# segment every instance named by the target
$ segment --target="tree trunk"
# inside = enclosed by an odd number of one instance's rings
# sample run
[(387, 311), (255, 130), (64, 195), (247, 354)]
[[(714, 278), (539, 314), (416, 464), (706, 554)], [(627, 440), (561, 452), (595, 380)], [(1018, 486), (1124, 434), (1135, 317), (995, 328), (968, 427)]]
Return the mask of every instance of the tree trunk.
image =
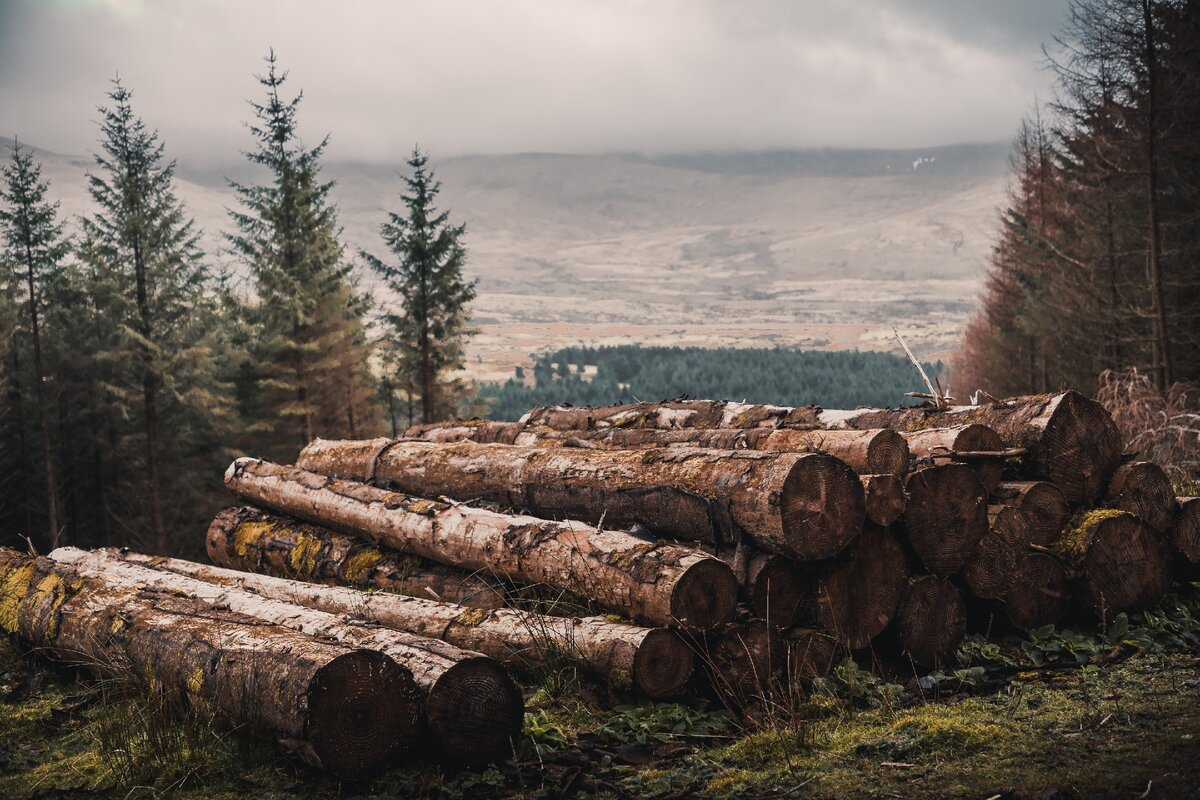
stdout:
[(904, 519), (907, 541), (926, 569), (937, 575), (949, 576), (961, 569), (971, 557), (979, 541), (987, 531), (987, 503), (986, 494), (975, 472), (963, 464), (950, 464), (922, 468), (909, 475), (906, 484), (908, 499)]
[[(34, 273), (34, 258), (28, 239), (26, 245), (27, 277), (27, 286), (29, 294), (29, 311), (33, 349), (35, 397), (37, 403), (43, 452), (43, 471), (47, 489), (48, 541), (58, 547), (61, 531), (58, 518), (58, 504), (49, 416), (49, 408), (45, 394), (45, 372), (42, 355), (40, 329)], [(25, 208), (27, 214), (31, 209)]]
[(359, 539), (282, 516), (247, 507), (220, 511), (209, 528), (206, 540), (207, 553), (211, 561), (219, 566), (310, 582), (386, 591), (484, 609), (501, 608), (505, 601), (505, 590), (502, 582), (488, 575), (469, 574), (410, 556), (378, 549)]
[(904, 487), (904, 480), (900, 476), (887, 474), (862, 474), (860, 480), (864, 489), (866, 518), (873, 523), (886, 527), (901, 518), (907, 506), (907, 497)]
[(690, 648), (676, 634), (662, 628), (643, 628), (602, 617), (557, 617), (505, 608), (485, 610), (466, 609), (456, 604), (387, 593), (366, 593), (346, 587), (316, 586), (291, 580), (197, 564), (192, 562), (105, 551), (96, 560), (122, 561), (190, 577), (216, 585), (247, 590), (261, 596), (442, 641), (461, 648), (485, 654), (513, 668), (525, 669), (555, 667), (563, 659), (579, 664), (619, 689), (631, 685), (653, 697), (662, 698), (678, 695), (691, 675), (694, 660)]
[(934, 428), (902, 433), (914, 458), (932, 460), (950, 457), (951, 461), (967, 464), (975, 470), (987, 494), (993, 492), (1001, 482), (1004, 458), (956, 457), (953, 453), (975, 453), (1005, 450), (1000, 434), (986, 425), (969, 424), (944, 428)]
[(221, 607), (173, 589), (158, 590), (116, 575), (89, 573), (86, 579), (73, 567), (44, 558), (34, 558), (0, 548), (0, 628), (20, 635), (58, 658), (154, 691), (176, 692), (230, 720), (273, 735), (308, 762), (348, 778), (361, 778), (393, 762), (418, 739), (420, 703), (411, 673), (382, 653), (328, 642)]
[(1009, 620), (1017, 627), (1027, 631), (1060, 622), (1069, 611), (1072, 599), (1066, 570), (1062, 563), (1052, 555), (1042, 552), (1027, 552), (1020, 556), (1007, 592), (1004, 598), (1004, 607)]
[(224, 482), (238, 496), (269, 508), (375, 541), (389, 547), (470, 571), (481, 571), (528, 583), (541, 583), (582, 596), (651, 624), (676, 624), (703, 630), (721, 624), (734, 616), (737, 584), (725, 563), (682, 545), (650, 543), (626, 533), (600, 530), (581, 524), (502, 514), (463, 505), (432, 501), (243, 457), (229, 467)]
[(1171, 480), (1159, 465), (1151, 462), (1134, 462), (1121, 465), (1112, 475), (1104, 505), (1132, 513), (1157, 531), (1166, 532), (1171, 528), (1177, 509), (1177, 505)]
[(1084, 515), (1077, 526), (1064, 531), (1058, 548), (1077, 577), (1079, 584), (1078, 598), (1083, 608), (1106, 624), (1119, 612), (1153, 607), (1162, 597), (1170, 585), (1170, 564), (1165, 546), (1157, 532), (1132, 514), (1117, 510), (1096, 510)]
[(1179, 510), (1176, 516), (1175, 522), (1170, 532), (1170, 537), (1175, 546), (1187, 559), (1191, 564), (1200, 564), (1200, 497), (1178, 497), (1177, 501)]
[[(498, 758), (511, 751), (510, 739), (519, 733), (523, 716), (521, 693), (502, 667), (485, 656), (430, 639), (393, 630), (348, 623), (342, 616), (307, 608), (290, 598), (285, 600), (243, 590), (240, 586), (224, 586), (191, 577), (185, 569), (178, 572), (147, 568), (147, 564), (188, 564), (176, 560), (132, 554), (126, 558), (118, 550), (84, 551), (73, 548), (59, 548), (50, 557), (74, 568), (88, 579), (118, 583), (143, 591), (173, 592), (204, 603), (206, 607), (222, 608), (265, 624), (295, 630), (317, 641), (335, 642), (340, 646), (381, 653), (399, 665), (415, 680), (400, 695), (376, 698), (376, 702), (411, 706), (415, 724), (424, 697), (424, 717), (435, 746), (445, 756), (475, 764)], [(294, 584), (298, 598), (321, 589), (312, 585)]]
[(1069, 501), (1089, 505), (1094, 504), (1103, 494), (1109, 478), (1120, 462), (1123, 445), (1120, 434), (1107, 411), (1098, 403), (1072, 391), (1058, 394), (1018, 397), (992, 404), (976, 406), (961, 406), (939, 411), (928, 405), (901, 409), (866, 409), (822, 412), (821, 419), (827, 426), (866, 429), (883, 427), (912, 432), (935, 427), (951, 427), (973, 423), (987, 425), (999, 433), (1006, 447), (1028, 449), (1022, 460), (1022, 472), (1030, 477), (1049, 480), (1060, 487)]
[(1065, 495), (1055, 484), (1045, 481), (1014, 481), (1002, 483), (994, 492), (995, 502), (1013, 507), (1024, 513), (1030, 526), (1030, 544), (1045, 547), (1052, 547), (1058, 542), (1069, 517), (1069, 508)]
[(427, 496), (445, 496), (464, 501), (482, 497), (542, 516), (575, 519), (624, 527), (640, 524), (668, 538), (728, 545), (743, 531), (761, 548), (802, 560), (825, 558), (834, 555), (858, 534), (865, 516), (863, 490), (855, 474), (844, 463), (823, 454), (792, 454), (671, 448), (636, 451), (604, 451), (570, 448), (550, 449), (475, 443), (437, 444), (379, 439), (354, 442), (315, 441), (302, 451), (297, 465), (329, 476), (376, 481), (404, 491)]
[(1159, 223), (1157, 138), (1159, 134), (1157, 108), (1158, 88), (1157, 84), (1158, 64), (1155, 21), (1153, 15), (1154, 0), (1141, 0), (1143, 15), (1145, 46), (1143, 55), (1146, 72), (1145, 92), (1146, 114), (1146, 139), (1145, 143), (1146, 165), (1147, 218), (1149, 246), (1147, 270), (1151, 300), (1151, 318), (1155, 357), (1153, 365), (1156, 387), (1164, 396), (1174, 379), (1167, 328), (1161, 259), (1161, 228)]
[(612, 428), (653, 428), (662, 430), (684, 428), (782, 428), (815, 429), (823, 427), (816, 422), (820, 408), (814, 406), (788, 407), (703, 400), (678, 400), (660, 403), (635, 403), (596, 407), (581, 407), (563, 406), (534, 408), (521, 419), (522, 423), (532, 426), (544, 426), (558, 430), (586, 430)]
[(988, 506), (989, 529), (979, 541), (970, 559), (964, 567), (963, 576), (968, 587), (978, 598), (1000, 600), (1007, 596), (1019, 563), (1028, 548), (1031, 526), (1025, 513), (1016, 508), (1002, 505)]
[(923, 575), (911, 581), (897, 617), (898, 630), (902, 651), (918, 665), (935, 668), (949, 662), (966, 631), (966, 612), (961, 593), (949, 580), (932, 575)]

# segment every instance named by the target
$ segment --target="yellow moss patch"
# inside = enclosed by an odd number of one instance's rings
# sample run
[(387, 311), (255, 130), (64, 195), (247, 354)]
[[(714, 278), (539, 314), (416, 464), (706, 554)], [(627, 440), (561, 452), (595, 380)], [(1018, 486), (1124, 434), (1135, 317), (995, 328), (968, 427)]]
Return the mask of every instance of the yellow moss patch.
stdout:
[(633, 560), (640, 557), (645, 554), (654, 549), (656, 545), (652, 543), (643, 543), (627, 549), (615, 552), (611, 556), (608, 562), (610, 565), (617, 566), (627, 565)]
[(0, 586), (0, 628), (9, 633), (14, 633), (18, 632), (19, 611), (22, 601), (26, 596), (35, 571), (33, 563), (7, 571)]
[(196, 668), (189, 676), (187, 682), (187, 689), (190, 694), (195, 695), (199, 695), (203, 686), (204, 678), (204, 671), (200, 668)]
[(342, 578), (352, 584), (365, 584), (369, 571), (384, 557), (380, 551), (373, 549), (363, 549), (349, 556), (342, 565)]
[(318, 537), (303, 533), (298, 533), (295, 537), (295, 541), (289, 553), (289, 563), (292, 569), (296, 574), (306, 577), (314, 576), (318, 570), (323, 543)]
[(1123, 516), (1126, 512), (1114, 509), (1096, 509), (1084, 513), (1071, 522), (1063, 532), (1058, 543), (1057, 550), (1060, 555), (1070, 559), (1077, 559), (1085, 555), (1089, 547), (1091, 535), (1094, 528), (1105, 519)]
[(126, 624), (124, 618), (119, 615), (114, 615), (114, 616), (110, 625), (110, 633), (113, 635), (117, 635), (122, 631)]
[(431, 516), (437, 512), (439, 508), (439, 504), (434, 501), (423, 499), (418, 499), (409, 503), (405, 506), (406, 510), (412, 513), (427, 515)]
[(262, 521), (245, 521), (236, 526), (234, 530), (234, 549), (237, 555), (243, 558), (247, 557), (250, 550), (257, 547), (262, 537), (272, 532), (272, 524)]
[(486, 617), (487, 613), (485, 609), (469, 608), (454, 618), (454, 623), (470, 626), (476, 625)]
[(38, 618), (46, 620), (43, 634), (46, 639), (54, 640), (59, 628), (59, 618), (58, 609), (66, 598), (66, 588), (63, 580), (59, 575), (51, 573), (47, 575), (40, 580), (30, 597), (30, 608), (36, 609)]

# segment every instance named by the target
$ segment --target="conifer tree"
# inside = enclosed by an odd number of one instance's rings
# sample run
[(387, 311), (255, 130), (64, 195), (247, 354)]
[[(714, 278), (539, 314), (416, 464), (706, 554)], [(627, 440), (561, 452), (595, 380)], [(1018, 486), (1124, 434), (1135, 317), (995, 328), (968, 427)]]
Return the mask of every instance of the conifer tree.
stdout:
[(384, 242), (399, 261), (392, 265), (364, 251), (363, 257), (400, 301), (401, 313), (387, 311), (383, 316), (391, 339), (398, 352), (400, 365), (394, 384), (416, 384), (424, 423), (455, 412), (451, 399), (464, 391), (461, 382), (449, 376), (463, 365), (463, 349), (466, 338), (474, 332), (468, 328), (468, 306), (475, 296), (475, 282), (465, 280), (462, 270), (467, 254), (462, 242), (466, 226), (449, 224), (449, 212), (439, 210), (434, 203), (441, 186), (428, 166), (428, 157), (417, 148), (407, 162), (412, 172), (404, 180), (407, 191), (402, 196), (406, 214), (391, 213), (380, 229)]

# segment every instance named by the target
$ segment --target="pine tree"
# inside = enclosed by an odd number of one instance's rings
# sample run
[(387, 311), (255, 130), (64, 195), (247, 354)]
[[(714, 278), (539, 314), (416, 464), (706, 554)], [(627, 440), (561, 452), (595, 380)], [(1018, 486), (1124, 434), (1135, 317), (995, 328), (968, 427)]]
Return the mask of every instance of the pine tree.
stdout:
[[(465, 339), (474, 332), (468, 328), (468, 306), (475, 296), (475, 282), (465, 280), (462, 270), (467, 254), (462, 242), (466, 226), (449, 224), (449, 211), (438, 211), (434, 202), (441, 187), (418, 147), (407, 162), (413, 174), (404, 178), (407, 193), (401, 194), (406, 211), (404, 216), (393, 212), (379, 230), (385, 243), (399, 261), (392, 265), (364, 251), (363, 256), (372, 269), (384, 279), (389, 289), (400, 299), (401, 313), (387, 312), (382, 316), (399, 353), (403, 376), (412, 376), (419, 395), (423, 422), (430, 423), (455, 411), (452, 401), (466, 391), (462, 382), (451, 375), (462, 367)], [(404, 385), (406, 378), (398, 378), (395, 382)]]
[(0, 189), (0, 199), (7, 205), (0, 208), (0, 228), (6, 249), (5, 260), (11, 267), (23, 271), (26, 314), (32, 353), (32, 378), (40, 438), (47, 518), (48, 543), (61, 544), (56, 476), (51, 430), (46, 365), (44, 355), (44, 322), (45, 286), (60, 269), (69, 249), (69, 244), (57, 219), (58, 204), (47, 201), (48, 183), (41, 178), (41, 167), (34, 162), (31, 154), (14, 143), (10, 161), (3, 171), (4, 184)]
[(269, 453), (288, 454), (317, 436), (364, 435), (378, 426), (375, 390), (368, 369), (369, 348), (364, 321), (368, 301), (350, 282), (351, 263), (344, 259), (335, 207), (328, 196), (335, 183), (320, 180), (320, 161), (329, 137), (306, 149), (297, 136), (297, 114), (303, 92), (286, 101), (280, 94), (288, 74), (278, 70), (274, 51), (267, 56), (268, 74), (257, 78), (268, 94), (265, 103), (250, 102), (256, 119), (250, 129), (257, 147), (246, 154), (251, 162), (270, 170), (271, 182), (259, 185), (231, 182), (243, 210), (230, 212), (238, 232), (228, 237), (255, 275), (260, 345), (255, 353), (256, 368), (247, 369), (243, 377), (243, 412), (256, 420), (268, 437), (262, 446)]

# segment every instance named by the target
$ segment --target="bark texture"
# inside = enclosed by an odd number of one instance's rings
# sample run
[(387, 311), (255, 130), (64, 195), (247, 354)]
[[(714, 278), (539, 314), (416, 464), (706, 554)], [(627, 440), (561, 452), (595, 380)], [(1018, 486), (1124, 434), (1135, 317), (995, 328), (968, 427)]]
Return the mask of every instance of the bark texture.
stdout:
[(960, 592), (948, 579), (926, 574), (911, 581), (897, 618), (899, 636), (903, 652), (919, 665), (933, 667), (946, 662), (952, 657), (965, 633), (966, 625), (966, 609)]
[(1002, 483), (993, 494), (995, 502), (1016, 508), (1024, 513), (1030, 526), (1030, 543), (1042, 547), (1053, 547), (1059, 540), (1069, 517), (1069, 508), (1065, 495), (1056, 485), (1047, 481), (1015, 481)]
[(1179, 510), (1174, 524), (1171, 530), (1171, 539), (1177, 549), (1193, 564), (1200, 564), (1200, 497), (1181, 497), (1177, 499)]
[(1120, 465), (1113, 474), (1106, 499), (1106, 505), (1129, 512), (1160, 532), (1167, 532), (1173, 523), (1177, 508), (1173, 485), (1170, 479), (1160, 466), (1151, 462), (1134, 462)]
[[(976, 471), (987, 493), (993, 492), (1002, 480), (1003, 458), (984, 458), (974, 454), (1005, 449), (1003, 440), (999, 433), (985, 425), (974, 423), (945, 428), (930, 428), (902, 433), (914, 458), (927, 460), (947, 458), (953, 461), (966, 464)], [(954, 455), (958, 453), (973, 454), (968, 457)]]
[(226, 474), (225, 484), (236, 494), (250, 502), (372, 540), (389, 547), (473, 572), (487, 572), (525, 583), (541, 583), (582, 596), (652, 625), (676, 624), (699, 629), (711, 628), (733, 618), (736, 602), (736, 581), (725, 563), (694, 549), (675, 544), (653, 543), (619, 531), (602, 531), (584, 524), (502, 514), (464, 505), (433, 501), (245, 457), (233, 463)]
[(979, 541), (987, 531), (987, 497), (975, 471), (961, 463), (920, 468), (909, 475), (906, 484), (908, 499), (904, 519), (907, 541), (926, 569), (937, 575), (948, 576), (960, 570), (972, 556)]
[(539, 448), (476, 443), (439, 444), (379, 439), (368, 441), (315, 441), (302, 451), (297, 466), (333, 477), (372, 481), (414, 494), (469, 500), (481, 497), (547, 517), (562, 517), (623, 527), (639, 524), (668, 538), (728, 545), (742, 532), (763, 549), (803, 560), (830, 557), (856, 537), (865, 515), (863, 491), (856, 475), (842, 462), (827, 455), (673, 448), (627, 451), (572, 448)]
[(246, 724), (277, 739), (312, 764), (349, 778), (361, 778), (391, 763), (415, 743), (419, 733), (419, 697), (412, 674), (383, 653), (313, 638), (177, 591), (155, 589), (111, 576), (85, 576), (74, 567), (46, 558), (34, 558), (0, 548), (0, 629), (19, 635), (58, 658), (154, 691), (177, 692), (236, 724)]
[(1058, 550), (1078, 579), (1079, 587), (1077, 595), (1082, 607), (1105, 623), (1122, 611), (1142, 609), (1154, 606), (1167, 591), (1170, 581), (1170, 562), (1164, 541), (1159, 533), (1133, 515), (1119, 510), (1098, 510), (1084, 514), (1076, 526), (1064, 531)]
[(780, 428), (817, 429), (820, 409), (814, 406), (789, 407), (704, 400), (677, 400), (660, 403), (635, 403), (596, 407), (582, 407), (562, 406), (535, 408), (522, 418), (522, 423), (560, 430), (586, 430), (612, 428), (651, 428), (660, 429), (701, 428), (771, 429)]

